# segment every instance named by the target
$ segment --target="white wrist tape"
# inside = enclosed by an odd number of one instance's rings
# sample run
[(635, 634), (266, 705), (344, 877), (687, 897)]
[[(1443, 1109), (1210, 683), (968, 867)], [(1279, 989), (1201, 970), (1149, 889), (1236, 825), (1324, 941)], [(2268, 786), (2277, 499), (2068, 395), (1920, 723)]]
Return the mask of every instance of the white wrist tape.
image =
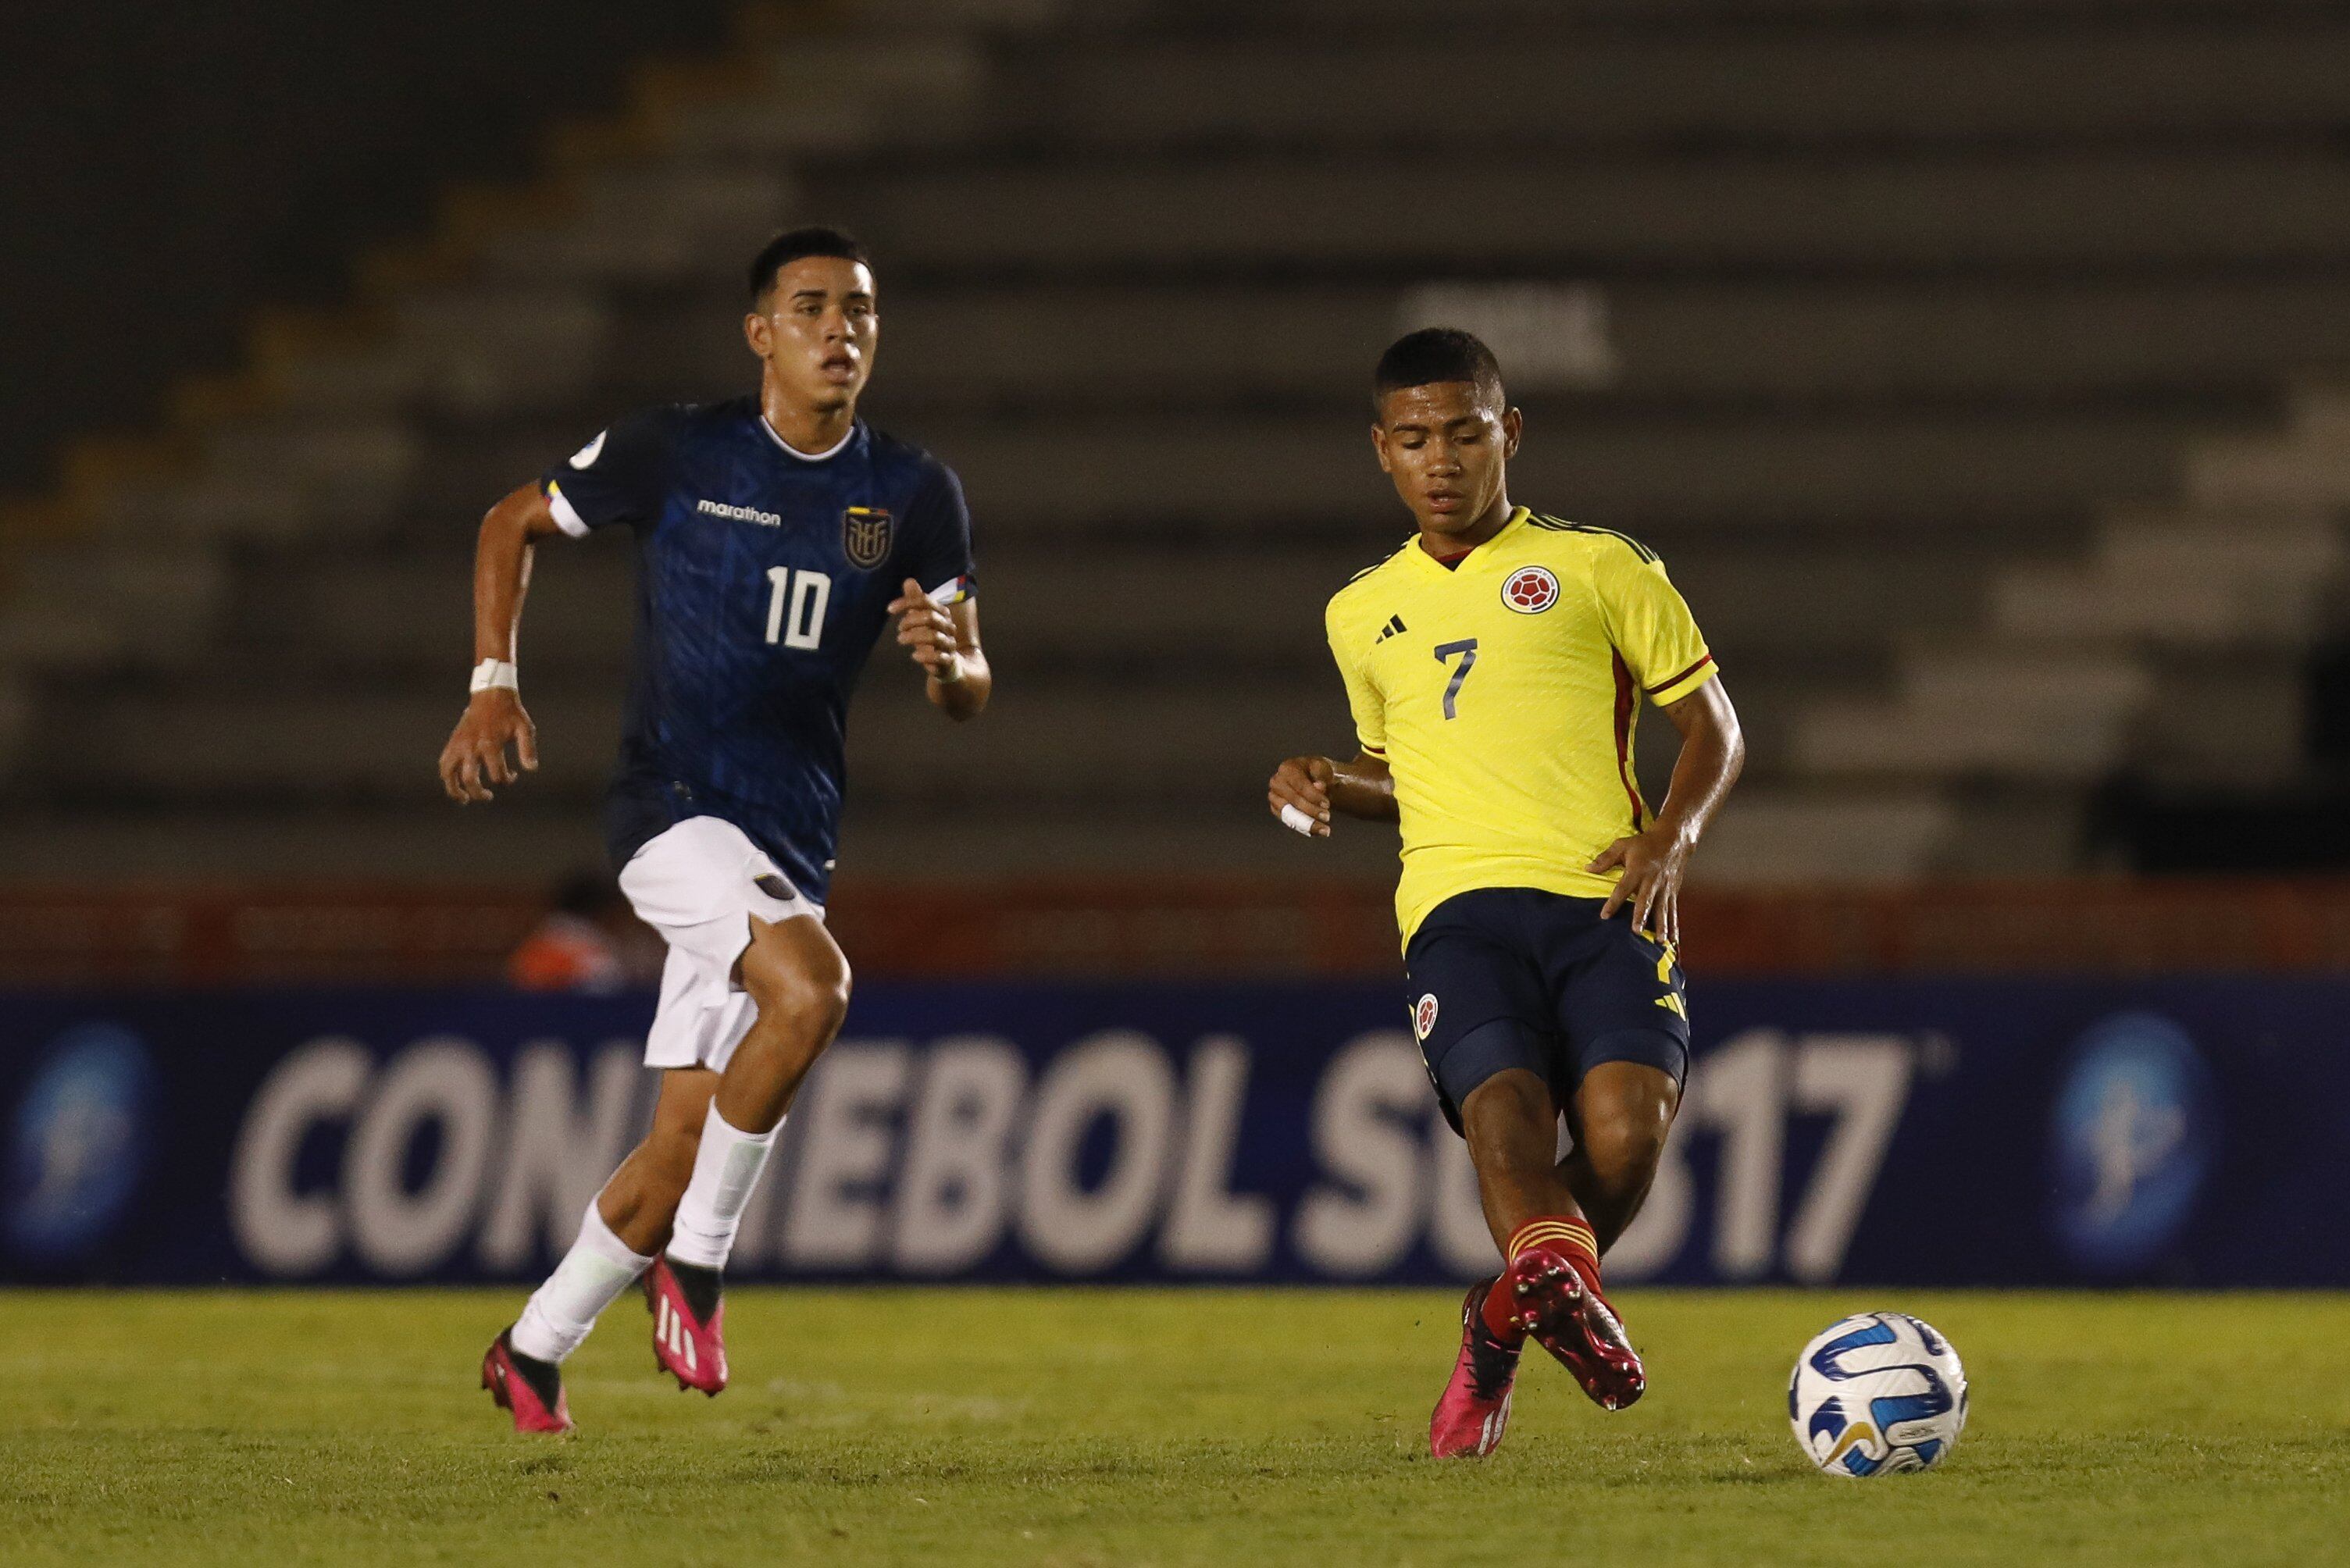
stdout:
[(476, 694), (494, 688), (518, 691), (518, 668), (514, 662), (486, 658), (473, 670), (469, 691)]

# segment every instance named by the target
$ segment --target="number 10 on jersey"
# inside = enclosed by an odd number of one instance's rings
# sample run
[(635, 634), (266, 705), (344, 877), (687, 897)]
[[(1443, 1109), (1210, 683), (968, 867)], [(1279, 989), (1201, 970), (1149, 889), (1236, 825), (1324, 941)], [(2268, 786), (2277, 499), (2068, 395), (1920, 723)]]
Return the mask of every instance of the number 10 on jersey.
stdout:
[(827, 573), (775, 566), (765, 574), (772, 586), (764, 639), (767, 644), (810, 650), (818, 649), (832, 584)]

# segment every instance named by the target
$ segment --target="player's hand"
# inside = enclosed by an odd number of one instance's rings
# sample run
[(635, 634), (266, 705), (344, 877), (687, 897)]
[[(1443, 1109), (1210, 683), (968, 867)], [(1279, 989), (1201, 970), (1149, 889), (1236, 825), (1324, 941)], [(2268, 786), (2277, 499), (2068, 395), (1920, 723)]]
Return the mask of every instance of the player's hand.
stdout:
[(1635, 929), (1668, 944), (1679, 943), (1678, 897), (1693, 842), (1677, 830), (1654, 824), (1642, 833), (1616, 840), (1586, 867), (1596, 874), (1620, 867), (1623, 874), (1601, 910), (1601, 919), (1610, 919), (1628, 902)]
[(1284, 805), (1295, 807), (1313, 821), (1312, 836), (1328, 838), (1332, 832), (1330, 791), (1336, 776), (1336, 764), (1326, 756), (1301, 756), (1289, 759), (1281, 763), (1269, 780), (1268, 794), (1269, 809), (1276, 819), (1281, 818)]
[(913, 659), (930, 678), (951, 681), (958, 677), (962, 649), (952, 616), (947, 608), (933, 602), (915, 579), (904, 579), (899, 597), (887, 607), (899, 618), (897, 641), (910, 649)]
[[(536, 727), (515, 691), (497, 687), (473, 695), (440, 757), (439, 771), (445, 792), (461, 804), (493, 799), (489, 784), (515, 784), (523, 772), (536, 770)], [(511, 743), (516, 762), (510, 763), (506, 753)]]

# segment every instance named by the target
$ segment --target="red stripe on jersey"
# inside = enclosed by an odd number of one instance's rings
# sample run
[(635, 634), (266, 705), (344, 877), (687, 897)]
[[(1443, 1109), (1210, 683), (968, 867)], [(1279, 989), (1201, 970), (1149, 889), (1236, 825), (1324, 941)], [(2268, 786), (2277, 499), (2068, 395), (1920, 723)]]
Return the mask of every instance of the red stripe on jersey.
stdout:
[(1669, 689), (1690, 677), (1712, 662), (1712, 656), (1708, 653), (1683, 670), (1663, 681), (1646, 689), (1648, 692), (1652, 693)]
[(1639, 690), (1619, 651), (1611, 650), (1616, 690), (1614, 729), (1619, 773), (1632, 809), (1634, 831), (1638, 832), (1645, 825), (1645, 805), (1638, 788), (1631, 765), (1630, 741)]

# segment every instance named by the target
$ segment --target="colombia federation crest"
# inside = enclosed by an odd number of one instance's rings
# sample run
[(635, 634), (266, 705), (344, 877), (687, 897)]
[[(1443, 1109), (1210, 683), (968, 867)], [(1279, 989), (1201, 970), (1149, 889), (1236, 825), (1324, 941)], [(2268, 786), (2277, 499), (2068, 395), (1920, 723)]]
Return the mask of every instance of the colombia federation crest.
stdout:
[(843, 546), (846, 556), (852, 565), (860, 569), (872, 569), (887, 559), (891, 545), (893, 524), (891, 513), (883, 509), (861, 506), (852, 506), (846, 509), (843, 525)]

